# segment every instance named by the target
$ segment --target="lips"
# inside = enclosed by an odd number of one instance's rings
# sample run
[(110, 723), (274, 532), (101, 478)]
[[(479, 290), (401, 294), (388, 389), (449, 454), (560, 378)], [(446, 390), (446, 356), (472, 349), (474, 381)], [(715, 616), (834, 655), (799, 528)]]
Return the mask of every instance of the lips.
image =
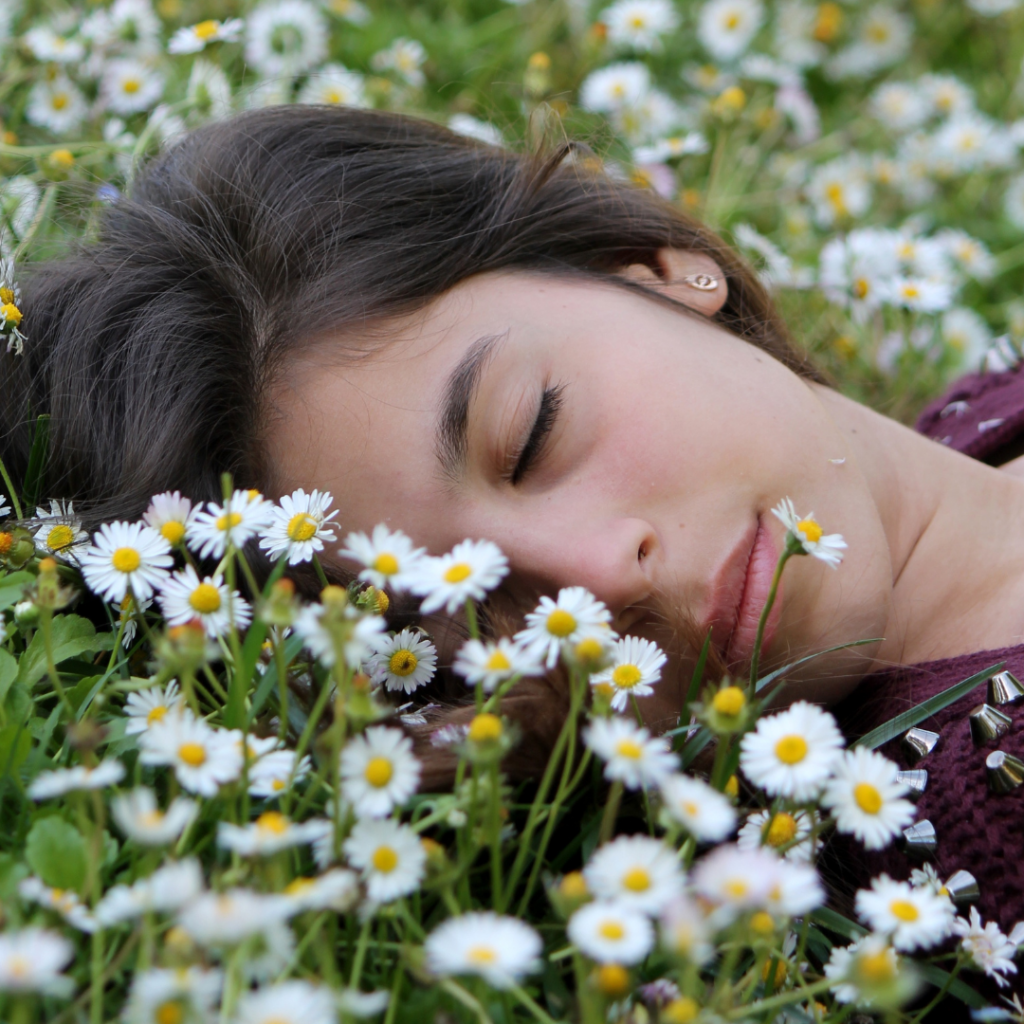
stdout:
[[(753, 655), (758, 622), (769, 593), (773, 574), (778, 558), (778, 551), (769, 531), (759, 517), (733, 549), (714, 581), (712, 609), (705, 627), (712, 629), (712, 640), (730, 666), (747, 664)], [(765, 628), (762, 650), (767, 650), (775, 633), (781, 609), (781, 602), (778, 596)]]

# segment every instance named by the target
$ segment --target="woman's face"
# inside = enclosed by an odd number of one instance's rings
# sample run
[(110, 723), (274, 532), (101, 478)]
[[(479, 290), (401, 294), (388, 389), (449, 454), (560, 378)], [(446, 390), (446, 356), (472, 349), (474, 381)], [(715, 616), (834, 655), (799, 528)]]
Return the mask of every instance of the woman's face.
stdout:
[[(611, 283), (522, 272), (495, 272), (467, 279), (420, 314), (403, 321), (361, 359), (339, 358), (329, 339), (294, 365), (274, 396), (279, 418), (270, 428), (272, 464), (282, 493), (300, 486), (332, 491), (344, 530), (370, 530), (378, 521), (403, 530), (436, 555), (466, 538), (490, 538), (507, 553), (515, 580), (547, 594), (567, 585), (584, 585), (612, 609), (616, 630), (669, 643), (671, 625), (685, 615), (713, 640), (737, 672), (750, 660), (756, 623), (785, 533), (770, 509), (788, 495), (804, 515), (813, 511), (826, 532), (842, 532), (849, 544), (846, 560), (836, 572), (809, 556), (791, 560), (768, 632), (765, 663), (774, 666), (834, 644), (881, 635), (893, 578), (887, 543), (873, 499), (821, 387), (806, 383), (766, 353), (713, 325)], [(687, 665), (679, 656), (644, 713), (656, 724), (677, 712)], [(864, 673), (864, 650), (825, 657), (813, 669), (817, 679)], [(851, 685), (848, 681), (788, 691), (826, 701)]]

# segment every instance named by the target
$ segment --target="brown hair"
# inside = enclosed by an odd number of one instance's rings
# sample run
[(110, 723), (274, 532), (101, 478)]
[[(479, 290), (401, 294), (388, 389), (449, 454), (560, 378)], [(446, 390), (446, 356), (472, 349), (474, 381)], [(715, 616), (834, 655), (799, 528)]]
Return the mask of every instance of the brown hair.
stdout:
[[(706, 253), (726, 272), (729, 297), (714, 321), (763, 349), (803, 376), (819, 375), (794, 348), (760, 281), (719, 238), (653, 192), (606, 176), (585, 148), (566, 143), (546, 153), (522, 154), (465, 138), (424, 120), (376, 111), (290, 106), (252, 112), (194, 131), (149, 165), (129, 192), (106, 209), (97, 235), (66, 259), (34, 268), (25, 284), (25, 354), (1, 358), (0, 453), (16, 479), (28, 470), (34, 417), (51, 415), (45, 492), (74, 499), (89, 523), (139, 517), (153, 494), (175, 488), (197, 501), (220, 498), (220, 474), (230, 472), (239, 485), (267, 490), (273, 483), (262, 434), (270, 388), (281, 363), (327, 332), (355, 334), (424, 306), (474, 273), (514, 268), (611, 280), (616, 270), (638, 262), (658, 270), (657, 251), (666, 246)], [(540, 683), (538, 693), (559, 689)]]

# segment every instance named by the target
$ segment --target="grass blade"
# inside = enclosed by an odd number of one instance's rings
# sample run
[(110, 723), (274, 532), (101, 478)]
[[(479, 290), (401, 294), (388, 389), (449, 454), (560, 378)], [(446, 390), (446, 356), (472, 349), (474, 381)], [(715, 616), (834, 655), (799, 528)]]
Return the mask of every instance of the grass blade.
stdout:
[(813, 653), (786, 665), (760, 678), (757, 682), (755, 692), (759, 692), (775, 680), (801, 665), (814, 659), (832, 652), (878, 642), (884, 638), (869, 638), (836, 645)]

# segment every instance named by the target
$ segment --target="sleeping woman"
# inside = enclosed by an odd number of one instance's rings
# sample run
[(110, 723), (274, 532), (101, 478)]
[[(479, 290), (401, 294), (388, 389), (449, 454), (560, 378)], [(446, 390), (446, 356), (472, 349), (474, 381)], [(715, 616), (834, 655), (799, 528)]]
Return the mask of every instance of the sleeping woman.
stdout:
[[(47, 491), (73, 499), (91, 521), (138, 518), (153, 494), (175, 488), (197, 500), (219, 498), (223, 472), (274, 497), (301, 486), (334, 492), (345, 529), (368, 530), (382, 519), (437, 554), (468, 537), (496, 541), (511, 561), (502, 613), (566, 585), (583, 585), (610, 607), (617, 632), (651, 638), (672, 654), (661, 682), (639, 708), (655, 730), (676, 725), (697, 644), (709, 632), (719, 670), (744, 673), (784, 533), (770, 510), (786, 495), (849, 543), (840, 572), (811, 557), (791, 561), (765, 635), (766, 669), (858, 639), (875, 642), (823, 655), (790, 676), (783, 696), (832, 706), (852, 737), (996, 661), (1024, 678), (1024, 481), (1009, 455), (1024, 434), (1024, 373), (972, 376), (925, 414), (918, 433), (843, 396), (794, 347), (756, 278), (718, 238), (652, 193), (608, 178), (574, 147), (537, 159), (467, 140), (430, 123), (378, 112), (288, 107), (255, 112), (196, 131), (152, 164), (104, 216), (101, 231), (69, 259), (39, 268), (25, 288), (25, 355), (3, 360), (2, 456), (15, 474), (27, 468), (31, 413), (52, 416)], [(965, 867), (979, 878), (982, 914), (1008, 928), (1024, 915), (1024, 858), (1020, 857), (1023, 788), (998, 795), (987, 788), (985, 758), (997, 748), (1024, 757), (1024, 715), (1009, 703), (1010, 729), (999, 741), (975, 746), (967, 719), (979, 690), (922, 724), (941, 738), (920, 764), (931, 775), (917, 814), (934, 825), (939, 876)], [(507, 706), (525, 732), (515, 771), (539, 770), (565, 701), (557, 677), (519, 687)], [(912, 864), (894, 849), (864, 867), (906, 878)], [(325, 567), (342, 581), (353, 567), (335, 553)], [(432, 727), (466, 713), (443, 700)], [(885, 752), (910, 766), (895, 744)]]

